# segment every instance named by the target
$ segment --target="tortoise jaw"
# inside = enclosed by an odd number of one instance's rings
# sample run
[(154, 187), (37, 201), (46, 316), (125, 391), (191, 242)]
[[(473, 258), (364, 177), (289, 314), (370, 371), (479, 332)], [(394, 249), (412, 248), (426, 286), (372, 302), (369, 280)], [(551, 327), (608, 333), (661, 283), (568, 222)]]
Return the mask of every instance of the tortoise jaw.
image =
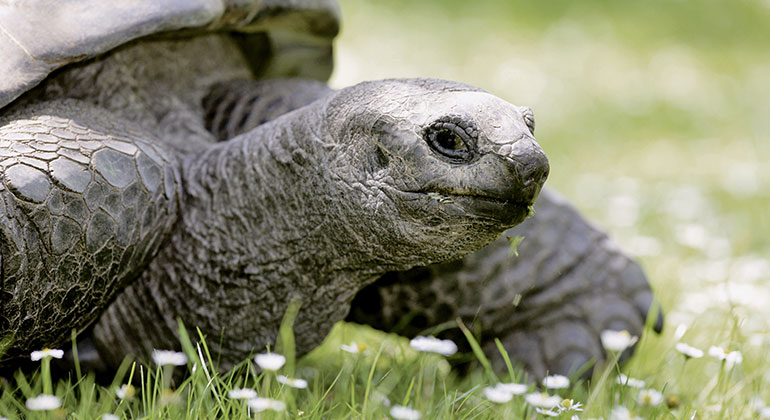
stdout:
[(530, 214), (533, 202), (508, 200), (488, 196), (472, 195), (455, 195), (452, 199), (454, 203), (470, 214), (483, 218), (490, 219), (506, 228), (515, 226), (524, 221)]
[(498, 194), (475, 192), (452, 192), (441, 189), (433, 189), (417, 191), (402, 191), (411, 196), (414, 201), (423, 202), (427, 201), (432, 214), (442, 213), (452, 216), (470, 217), (470, 218), (487, 220), (502, 228), (508, 228), (520, 224), (531, 214), (536, 195), (519, 198), (502, 197)]

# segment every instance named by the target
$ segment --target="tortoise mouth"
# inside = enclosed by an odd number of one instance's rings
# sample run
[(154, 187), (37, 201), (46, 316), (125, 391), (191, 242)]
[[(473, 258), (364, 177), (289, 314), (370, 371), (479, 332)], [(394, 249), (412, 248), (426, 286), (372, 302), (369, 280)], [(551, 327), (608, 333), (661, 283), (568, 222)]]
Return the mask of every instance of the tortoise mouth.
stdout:
[(466, 211), (481, 217), (488, 218), (496, 221), (507, 227), (511, 227), (524, 221), (530, 213), (530, 209), (531, 203), (481, 195), (467, 195), (459, 194), (452, 197), (453, 200)]
[(425, 197), (437, 207), (450, 210), (450, 213), (471, 215), (476, 218), (488, 219), (506, 228), (514, 226), (524, 221), (530, 214), (534, 199), (512, 199), (508, 197), (502, 197), (483, 192), (475, 193), (461, 193), (442, 190), (434, 190), (430, 191), (406, 191), (404, 192)]

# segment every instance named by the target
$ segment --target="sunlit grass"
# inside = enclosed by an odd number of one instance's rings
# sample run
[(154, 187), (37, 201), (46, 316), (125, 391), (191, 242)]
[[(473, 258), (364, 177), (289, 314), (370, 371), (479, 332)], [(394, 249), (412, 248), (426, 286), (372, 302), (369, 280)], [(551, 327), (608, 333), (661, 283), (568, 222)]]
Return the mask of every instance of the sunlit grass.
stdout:
[[(219, 370), (203, 339), (179, 328), (187, 363), (179, 367), (125, 363), (110, 385), (98, 385), (92, 375), (52, 383), (44, 362), (42, 371), (27, 375), (18, 374), (4, 386), (0, 395), (0, 415), (9, 418), (100, 418), (107, 413), (122, 418), (180, 419), (215, 418), (301, 418), (312, 419), (393, 418), (391, 411), (395, 406), (410, 407), (424, 418), (451, 419), (547, 418), (538, 412), (527, 395), (542, 392), (555, 396), (566, 406), (572, 404), (586, 411), (566, 411), (555, 417), (566, 419), (605, 416), (623, 406), (642, 418), (755, 418), (755, 399), (763, 396), (763, 374), (757, 370), (764, 362), (761, 349), (750, 347), (737, 338), (733, 341), (705, 340), (692, 329), (680, 332), (683, 340), (703, 346), (716, 342), (742, 352), (743, 362), (731, 364), (709, 355), (689, 359), (674, 349), (670, 330), (663, 338), (645, 335), (635, 357), (626, 365), (618, 366), (612, 356), (607, 363), (598, 365), (591, 380), (577, 381), (573, 377), (569, 388), (546, 389), (527, 382), (518, 369), (512, 367), (506, 372), (495, 372), (485, 367), (485, 356), (476, 352), (477, 366), (461, 376), (442, 355), (416, 352), (404, 338), (349, 324), (339, 324), (321, 348), (296, 362), (290, 358), (278, 371), (260, 371), (251, 358), (227, 372)], [(239, 399), (230, 391), (245, 388), (254, 390), (262, 397), (283, 403), (278, 411), (254, 411), (246, 399)], [(484, 389), (500, 383), (523, 383), (526, 389), (502, 402), (491, 402)], [(59, 408), (45, 411), (30, 411), (25, 406), (26, 401), (43, 393), (56, 395), (63, 405)], [(278, 374), (308, 380), (308, 388), (297, 389), (278, 383)], [(293, 353), (290, 323), (286, 322), (278, 346), (288, 354)], [(341, 351), (340, 345), (358, 339), (358, 354)], [(618, 383), (615, 376), (621, 371), (628, 375), (628, 385)], [(128, 383), (134, 383), (134, 394), (117, 392)], [(735, 325), (722, 332), (735, 334)], [(646, 381), (642, 387), (632, 383), (638, 380)], [(469, 332), (468, 339), (476, 344)]]

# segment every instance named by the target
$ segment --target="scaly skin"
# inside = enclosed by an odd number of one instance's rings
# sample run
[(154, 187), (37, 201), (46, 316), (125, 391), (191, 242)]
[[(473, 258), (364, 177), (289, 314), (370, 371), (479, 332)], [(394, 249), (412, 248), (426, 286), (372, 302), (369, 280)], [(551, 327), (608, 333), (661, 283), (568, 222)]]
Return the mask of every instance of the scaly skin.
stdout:
[[(508, 237), (524, 236), (526, 240), (518, 247), (519, 257), (511, 255), (508, 240), (502, 237), (485, 248), (458, 261), (387, 274), (357, 294), (347, 321), (367, 324), (389, 332), (398, 327), (398, 333), (413, 336), (427, 331), (432, 327), (460, 318), (480, 328), (482, 342), (488, 355), (502, 368), (502, 360), (493, 340), (499, 336), (514, 361), (520, 363), (535, 377), (543, 377), (547, 372), (567, 374), (587, 363), (605, 358), (599, 336), (603, 329), (626, 330), (639, 336), (653, 298), (649, 285), (639, 266), (625, 255), (606, 235), (584, 220), (577, 211), (556, 194), (545, 189), (538, 200), (534, 216), (503, 234)], [(221, 141), (331, 93), (322, 83), (307, 81), (281, 80), (260, 82), (246, 81), (229, 82), (218, 86), (208, 102), (210, 126), (219, 126), (212, 121), (228, 121), (228, 130), (212, 130)], [(458, 329), (443, 332), (460, 343), (466, 341)], [(662, 316), (658, 313), (655, 326), (658, 331), (662, 326)], [(522, 295), (518, 307), (512, 304), (517, 295)]]
[[(334, 323), (344, 318), (355, 292), (387, 271), (400, 270), (428, 262), (452, 259), (483, 246), (526, 215), (526, 204), (507, 216), (477, 205), (467, 194), (489, 193), (515, 200), (533, 201), (548, 167), (534, 142), (525, 135), (526, 126), (519, 110), (487, 94), (454, 83), (425, 80), (396, 80), (365, 83), (343, 90), (191, 157), (184, 169), (186, 199), (179, 226), (143, 276), (117, 299), (95, 327), (94, 338), (100, 354), (114, 364), (127, 353), (146, 353), (153, 346), (175, 346), (176, 317), (202, 329), (225, 366), (230, 366), (274, 341), (284, 310), (293, 298), (304, 302), (295, 324), (297, 352), (302, 355), (320, 343)], [(474, 122), (480, 133), (477, 139), (481, 157), (471, 165), (447, 164), (434, 156), (418, 132), (449, 113)], [(443, 204), (422, 191), (437, 191), (453, 198), (458, 204)], [(413, 110), (421, 103), (432, 104), (424, 114)], [(478, 109), (494, 108), (498, 115), (486, 115)], [(508, 145), (509, 155), (499, 154)]]
[(76, 100), (41, 102), (0, 118), (0, 245), (2, 249), (2, 284), (0, 288), (0, 336), (14, 336), (13, 348), (3, 356), (9, 359), (28, 355), (28, 350), (66, 341), (72, 328), (79, 330), (94, 321), (123, 288), (138, 276), (165, 240), (177, 216), (179, 205), (179, 175), (174, 158), (165, 153), (150, 133), (123, 123), (112, 114)]
[[(531, 134), (526, 112), (485, 92), (457, 83), (434, 80), (391, 80), (364, 83), (340, 91), (225, 142), (214, 144), (214, 136), (205, 129), (205, 115), (200, 103), (204, 95), (226, 75), (238, 75), (238, 57), (224, 37), (211, 36), (191, 41), (158, 41), (139, 43), (83, 67), (64, 72), (18, 106), (0, 135), (9, 139), (10, 159), (20, 159), (19, 140), (14, 137), (16, 122), (50, 112), (71, 102), (49, 98), (77, 97), (69, 113), (60, 114), (66, 127), (82, 126), (84, 139), (100, 150), (83, 161), (79, 175), (98, 181), (97, 173), (117, 188), (137, 178), (127, 156), (113, 159), (107, 168), (98, 157), (110, 138), (124, 139), (127, 144), (153, 143), (175, 156), (159, 165), (181, 174), (181, 182), (173, 183), (170, 197), (182, 196), (177, 214), (158, 220), (156, 234), (166, 238), (155, 257), (152, 246), (135, 251), (152, 262), (128, 260), (125, 277), (110, 275), (109, 292), (116, 293), (141, 270), (141, 275), (117, 298), (94, 328), (93, 339), (101, 357), (113, 367), (127, 354), (145, 355), (153, 348), (179, 346), (174, 334), (177, 318), (203, 331), (220, 354), (225, 368), (273, 342), (284, 310), (293, 298), (304, 302), (296, 322), (297, 350), (301, 355), (319, 343), (333, 323), (344, 318), (355, 292), (387, 271), (457, 258), (490, 242), (504, 229), (523, 221), (548, 172), (547, 161)], [(33, 271), (18, 277), (16, 289), (1, 289), (15, 298), (27, 294), (33, 301), (47, 298), (36, 288), (85, 291), (76, 313), (108, 302), (94, 287), (82, 288), (90, 277), (65, 280), (47, 264), (38, 264)], [(62, 324), (69, 307), (58, 307), (52, 302), (49, 323), (56, 333), (43, 329), (16, 332), (26, 335), (23, 343), (57, 344), (72, 325)], [(220, 48), (213, 63), (199, 63), (200, 47), (208, 43)], [(105, 272), (122, 261), (114, 256), (96, 262), (95, 271)], [(84, 261), (92, 256), (84, 246), (74, 246), (69, 260)], [(82, 226), (91, 226), (102, 206), (98, 204), (80, 221)], [(56, 147), (64, 147), (69, 134), (51, 131)], [(7, 189), (26, 179), (12, 173), (4, 182)], [(42, 230), (39, 241), (56, 243), (53, 234)], [(144, 195), (136, 206), (155, 206), (151, 197)], [(211, 78), (212, 65), (232, 64)], [(49, 208), (39, 207), (38, 216), (51, 217)], [(13, 215), (0, 221), (4, 227), (19, 218)], [(33, 196), (27, 183), (16, 189)], [(50, 169), (41, 176), (56, 178), (56, 169)], [(123, 192), (123, 206), (134, 203)], [(121, 241), (120, 230), (107, 241)], [(32, 225), (26, 218), (20, 222), (25, 229)], [(4, 272), (9, 257), (3, 248)], [(83, 329), (89, 320), (75, 319)], [(65, 238), (84, 234), (66, 231)], [(42, 247), (45, 257), (56, 251)], [(138, 167), (143, 156), (134, 151)], [(107, 137), (88, 137), (94, 131)], [(32, 220), (34, 209), (23, 214)]]

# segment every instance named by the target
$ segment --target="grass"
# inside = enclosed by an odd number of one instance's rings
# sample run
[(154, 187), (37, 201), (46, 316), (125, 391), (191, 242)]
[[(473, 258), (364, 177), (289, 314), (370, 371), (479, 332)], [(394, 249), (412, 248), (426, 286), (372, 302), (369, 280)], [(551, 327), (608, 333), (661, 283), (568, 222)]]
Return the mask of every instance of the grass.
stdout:
[[(544, 418), (521, 396), (514, 396), (510, 402), (493, 403), (484, 395), (484, 388), (502, 382), (526, 383), (523, 373), (509, 363), (507, 372), (493, 372), (469, 330), (464, 330), (480, 366), (459, 377), (442, 355), (417, 352), (409, 346), (406, 339), (350, 324), (339, 324), (321, 348), (298, 361), (293, 360), (292, 316), (297, 312), (289, 310), (283, 324), (277, 349), (288, 355), (287, 362), (278, 372), (259, 371), (250, 359), (227, 371), (219, 371), (202, 335), (190, 337), (181, 323), (179, 331), (187, 363), (180, 367), (145, 365), (126, 361), (110, 385), (99, 385), (93, 375), (81, 376), (75, 373), (68, 379), (52, 383), (46, 357), (39, 371), (31, 375), (17, 373), (12, 382), (4, 386), (0, 398), (0, 415), (10, 418), (49, 419), (98, 419), (107, 414), (130, 419), (181, 419), (218, 418), (385, 419), (395, 405), (407, 406), (420, 412), (425, 418), (461, 419)], [(747, 352), (743, 363), (730, 367), (714, 358), (688, 359), (662, 344), (660, 338), (645, 335), (637, 356), (621, 368), (612, 356), (606, 364), (598, 366), (590, 380), (573, 382), (571, 389), (550, 390), (550, 394), (585, 404), (585, 413), (573, 411), (562, 414), (558, 418), (570, 419), (572, 415), (600, 416), (619, 406), (627, 407), (644, 418), (667, 418), (690, 419), (698, 413), (697, 418), (753, 418), (745, 395), (756, 396), (761, 389), (758, 378), (746, 368), (757, 362), (756, 354)], [(650, 388), (663, 391), (666, 401), (657, 405), (645, 405), (640, 398), (642, 390), (618, 384), (614, 378), (621, 369), (631, 375), (641, 374), (650, 363), (664, 364), (670, 370), (643, 375)], [(262, 397), (284, 402), (286, 410), (254, 412), (243, 400), (230, 397), (228, 393), (237, 388), (253, 388)], [(25, 401), (44, 393), (59, 396), (62, 408), (45, 411), (30, 411), (25, 408)], [(295, 389), (277, 382), (278, 374), (308, 379), (307, 389)], [(359, 354), (344, 353), (338, 345), (357, 339)], [(134, 384), (134, 391), (119, 395), (118, 390), (127, 383)], [(534, 385), (528, 385), (528, 393), (539, 392)]]
[[(343, 0), (343, 30), (337, 46), (337, 69), (331, 82), (335, 87), (384, 77), (438, 77), (476, 84), (514, 103), (533, 107), (537, 121), (537, 137), (551, 159), (552, 174), (548, 182), (642, 262), (667, 317), (663, 334), (645, 333), (628, 364), (598, 366), (592, 379), (557, 393), (586, 405), (580, 419), (607, 417), (614, 407), (627, 407), (645, 419), (757, 419), (752, 403), (757, 398), (770, 403), (770, 261), (770, 166), (770, 57), (765, 53), (770, 33), (768, 1), (755, 0), (683, 2), (663, 0), (624, 2), (602, 0), (530, 2), (518, 1), (468, 1)], [(425, 418), (458, 419), (543, 418), (518, 397), (503, 405), (486, 400), (482, 389), (499, 381), (520, 382), (523, 374), (512, 362), (509, 372), (490, 372), (479, 353), (467, 375), (459, 375), (442, 356), (415, 353), (405, 338), (341, 322), (322, 346), (293, 364), (289, 330), (282, 331), (288, 374), (308, 379), (309, 389), (297, 390), (279, 385), (273, 373), (259, 373), (249, 360), (229, 372), (219, 371), (196, 333), (183, 343), (189, 362), (173, 388), (168, 370), (126, 364), (110, 386), (102, 386), (86, 374), (50, 384), (43, 371), (7, 379), (0, 392), (0, 417), (97, 419), (106, 412), (125, 418), (240, 418), (250, 415), (243, 402), (225, 396), (235, 387), (253, 387), (263, 395), (287, 401), (287, 412), (251, 414), (260, 418), (389, 419), (384, 399), (419, 410)], [(673, 347), (680, 340), (705, 350), (713, 345), (741, 351), (743, 361), (731, 367), (711, 356), (688, 360)], [(666, 401), (656, 407), (639, 405), (640, 390), (615, 383), (618, 370), (646, 382), (646, 386), (662, 392)], [(29, 413), (24, 401), (43, 392), (46, 385), (64, 401), (60, 411)], [(118, 399), (114, 391), (131, 376), (139, 384), (134, 401)], [(353, 355), (340, 350), (339, 345), (353, 341), (366, 344), (369, 354)], [(179, 401), (161, 403), (164, 391), (172, 387)]]

